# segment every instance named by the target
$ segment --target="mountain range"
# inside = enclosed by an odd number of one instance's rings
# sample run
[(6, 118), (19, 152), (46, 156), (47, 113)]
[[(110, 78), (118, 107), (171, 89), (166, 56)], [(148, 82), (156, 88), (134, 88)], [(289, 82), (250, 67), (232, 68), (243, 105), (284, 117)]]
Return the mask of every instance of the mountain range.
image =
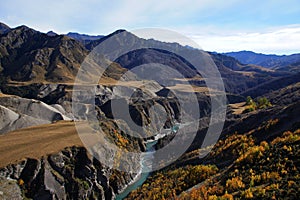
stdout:
[(234, 52), (224, 53), (224, 55), (227, 55), (235, 58), (241, 62), (241, 63), (245, 63), (257, 65), (272, 69), (287, 70), (287, 68), (291, 68), (292, 66), (299, 65), (300, 54), (284, 55), (278, 56), (280, 55), (265, 54), (257, 53), (249, 51), (240, 51), (238, 52)]
[[(196, 199), (295, 199), (299, 196), (300, 180), (299, 176), (300, 122), (299, 112), (300, 98), (300, 53), (288, 56), (266, 55), (247, 51), (224, 53), (206, 52), (214, 62), (224, 82), (227, 104), (225, 124), (219, 139), (213, 147), (202, 147), (209, 123), (212, 110), (211, 95), (219, 96), (218, 91), (210, 95), (201, 73), (190, 63), (180, 56), (162, 49), (169, 47), (176, 49), (186, 49), (191, 53), (204, 53), (200, 50), (185, 47), (178, 44), (140, 38), (125, 30), (118, 30), (106, 36), (92, 36), (76, 33), (61, 35), (53, 32), (43, 33), (26, 26), (11, 28), (0, 22), (0, 153), (0, 198), (9, 199)], [(92, 70), (85, 73), (86, 79), (93, 79), (97, 71), (104, 71), (104, 76), (93, 86), (94, 96), (89, 96), (78, 105), (81, 116), (77, 116), (73, 111), (72, 102), (79, 100), (73, 97), (76, 77), (82, 64), (96, 47), (121, 34), (126, 35), (128, 44), (139, 43), (163, 48), (145, 48), (131, 51), (111, 61), (105, 58), (101, 65), (110, 64), (106, 69), (95, 61), (87, 60)], [(144, 165), (134, 166), (129, 163), (141, 163), (140, 158), (122, 156), (126, 152), (147, 152), (151, 143), (151, 149), (158, 150), (171, 143), (176, 134), (184, 132), (181, 139), (189, 138), (191, 130), (196, 130), (196, 135), (190, 146), (179, 159), (167, 166), (154, 172), (141, 174), (140, 169)], [(88, 147), (80, 140), (89, 133), (98, 134), (96, 125), (102, 128), (104, 137), (114, 145), (118, 146), (122, 151), (99, 152), (98, 158), (108, 157), (114, 159), (114, 165), (125, 165), (130, 170), (123, 172), (102, 163), (90, 154)], [(191, 101), (180, 99), (188, 99), (191, 95), (196, 95), (196, 104), (199, 108), (199, 118), (195, 119), (198, 125), (187, 121), (193, 118), (187, 110), (180, 109), (185, 106), (196, 110)], [(170, 68), (157, 70), (142, 68), (144, 73), (133, 73), (136, 67), (157, 62)], [(136, 124), (151, 130), (144, 133), (128, 121), (123, 108), (128, 108), (130, 116)], [(83, 123), (92, 115), (96, 115), (97, 120), (87, 124)], [(208, 149), (212, 149), (205, 157), (198, 156)], [(178, 72), (181, 76), (171, 78), (173, 70)], [(114, 116), (113, 105), (117, 105), (118, 116)], [(161, 114), (152, 113), (154, 106), (157, 113), (165, 113), (165, 120)], [(175, 148), (179, 148), (181, 144), (175, 142)], [(81, 130), (83, 135), (77, 135), (77, 130)], [(116, 42), (123, 43), (117, 37)], [(151, 79), (154, 73), (157, 79)]]

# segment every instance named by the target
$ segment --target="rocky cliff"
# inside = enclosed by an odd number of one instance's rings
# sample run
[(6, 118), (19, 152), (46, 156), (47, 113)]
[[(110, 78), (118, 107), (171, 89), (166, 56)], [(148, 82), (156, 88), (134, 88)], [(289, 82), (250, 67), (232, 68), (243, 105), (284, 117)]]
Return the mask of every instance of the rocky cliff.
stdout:
[[(1, 186), (7, 182), (11, 182), (11, 187), (15, 187), (17, 184), (21, 189), (22, 193), (19, 193), (19, 199), (27, 198), (38, 199), (109, 199), (113, 198), (115, 192), (110, 185), (111, 178), (113, 175), (113, 171), (104, 167), (97, 160), (92, 158), (86, 151), (85, 148), (79, 147), (70, 147), (58, 153), (38, 159), (27, 159), (20, 163), (8, 166), (0, 170), (0, 175), (2, 178), (0, 182)], [(15, 194), (7, 188), (5, 191), (2, 191), (7, 198), (11, 197)], [(131, 180), (131, 176), (121, 177), (125, 184)]]

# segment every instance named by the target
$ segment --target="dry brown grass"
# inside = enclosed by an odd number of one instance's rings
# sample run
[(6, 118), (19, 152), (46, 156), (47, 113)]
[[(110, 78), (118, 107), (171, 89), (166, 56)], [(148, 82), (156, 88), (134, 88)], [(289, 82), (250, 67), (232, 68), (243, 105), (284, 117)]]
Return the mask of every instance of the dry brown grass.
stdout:
[(246, 102), (240, 102), (242, 103), (229, 104), (229, 105), (233, 111), (233, 114), (237, 115), (242, 114), (247, 107), (246, 104)]
[[(76, 146), (83, 146), (83, 145), (77, 133), (74, 122), (68, 121), (60, 121), (55, 123), (46, 125), (42, 125), (33, 127), (26, 128), (14, 131), (4, 135), (0, 135), (0, 167), (4, 167), (10, 164), (18, 163), (26, 158), (40, 158), (43, 156), (59, 152), (60, 151), (67, 147)], [(81, 122), (79, 127), (81, 131), (90, 131), (89, 127), (85, 123)], [(91, 142), (94, 141), (98, 141), (91, 138)]]
[[(141, 86), (146, 82), (144, 81), (119, 81), (109, 77), (103, 77), (99, 80), (99, 84), (101, 85), (108, 86), (126, 86), (137, 87)], [(68, 86), (73, 86), (75, 85), (75, 81), (68, 81), (58, 82), (40, 81), (26, 81), (28, 82), (12, 81), (10, 80), (8, 84), (8, 86), (25, 86), (36, 83), (47, 84), (62, 84)]]
[(239, 71), (234, 71), (241, 74), (245, 76), (252, 77), (253, 78), (255, 74), (255, 72)]
[(203, 87), (187, 84), (177, 84), (174, 86), (167, 87), (170, 88), (168, 89), (175, 90), (183, 92), (195, 92), (204, 93), (208, 93), (209, 91), (207, 87)]
[(197, 81), (206, 80), (202, 77), (197, 75), (197, 76), (190, 78), (174, 78), (174, 80), (183, 81), (183, 82), (192, 81)]
[(0, 93), (0, 97), (14, 97), (14, 95), (12, 95)]

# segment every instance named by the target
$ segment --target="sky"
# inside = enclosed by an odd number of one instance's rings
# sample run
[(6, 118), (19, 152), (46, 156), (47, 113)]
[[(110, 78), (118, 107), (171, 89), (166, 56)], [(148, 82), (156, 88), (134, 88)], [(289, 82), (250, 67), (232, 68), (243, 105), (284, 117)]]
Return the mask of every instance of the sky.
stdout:
[(141, 28), (161, 28), (175, 31), (188, 37), (195, 41), (201, 48), (208, 51), (225, 52), (247, 50), (269, 54), (285, 54), (300, 53), (300, 0), (294, 0), (177, 0), (112, 0), (108, 1), (100, 0), (51, 0), (46, 1), (40, 0), (2, 0), (0, 3), (0, 21), (12, 27), (24, 24), (39, 31), (46, 32), (50, 30), (61, 34), (71, 32), (76, 32), (94, 35), (106, 35), (118, 29), (125, 29), (129, 31)]

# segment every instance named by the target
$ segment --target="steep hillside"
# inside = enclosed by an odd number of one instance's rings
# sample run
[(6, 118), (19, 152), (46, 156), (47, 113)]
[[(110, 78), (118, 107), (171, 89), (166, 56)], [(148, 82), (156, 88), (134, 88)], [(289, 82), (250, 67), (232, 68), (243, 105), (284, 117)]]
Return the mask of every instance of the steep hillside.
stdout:
[[(79, 68), (83, 61), (89, 53), (81, 43), (69, 37), (62, 35), (48, 36), (47, 34), (41, 33), (25, 26), (21, 26), (11, 30), (11, 31), (6, 34), (0, 36), (0, 53), (2, 72), (4, 77), (13, 83), (19, 82), (34, 83), (46, 83), (50, 82), (55, 83), (73, 83), (77, 74)], [(117, 65), (111, 65), (111, 68), (117, 71), (120, 71), (121, 67)]]
[(295, 73), (296, 73), (300, 72), (300, 61), (299, 61), (283, 66), (279, 66), (274, 68), (275, 70), (280, 71)]
[(281, 89), (269, 92), (269, 93), (264, 94), (265, 97), (271, 100), (273, 104), (280, 105), (285, 106), (283, 105), (288, 105), (294, 102), (299, 102), (300, 100), (300, 81), (298, 82), (290, 85)]
[[(232, 165), (214, 176), (212, 176), (207, 180), (180, 194), (179, 199), (187, 199), (192, 200), (201, 198), (202, 199), (256, 199), (297, 199), (300, 192), (299, 189), (299, 175), (300, 170), (299, 165), (300, 133), (300, 129), (293, 132), (289, 131), (284, 132), (282, 135), (269, 142), (263, 141), (259, 144), (254, 144), (254, 140), (249, 135), (247, 138), (237, 137), (233, 140), (233, 138), (227, 138), (224, 142), (220, 144), (220, 151), (223, 151), (223, 148), (228, 148), (228, 151), (232, 151), (236, 158)], [(242, 146), (248, 146), (248, 149), (238, 148)]]
[(276, 79), (279, 77), (286, 76), (286, 73), (273, 71), (262, 67), (246, 64), (242, 64), (234, 58), (220, 54), (212, 53), (212, 57), (218, 68), (220, 72), (224, 82), (227, 91), (235, 94), (239, 94), (256, 87), (257, 86), (268, 82)]
[(84, 58), (88, 52), (86, 49), (77, 42), (64, 36), (60, 36), (50, 37), (45, 34), (39, 32), (24, 26), (13, 29), (8, 33), (1, 36), (0, 41), (1, 63), (3, 70), (3, 74), (11, 80), (14, 81), (31, 81), (35, 82), (52, 81), (68, 82), (73, 81), (79, 67)]
[(277, 78), (260, 84), (241, 93), (244, 96), (249, 96), (254, 97), (263, 96), (268, 93), (273, 91), (281, 89), (293, 84), (300, 82), (300, 74), (298, 73), (290, 75), (287, 76)]

